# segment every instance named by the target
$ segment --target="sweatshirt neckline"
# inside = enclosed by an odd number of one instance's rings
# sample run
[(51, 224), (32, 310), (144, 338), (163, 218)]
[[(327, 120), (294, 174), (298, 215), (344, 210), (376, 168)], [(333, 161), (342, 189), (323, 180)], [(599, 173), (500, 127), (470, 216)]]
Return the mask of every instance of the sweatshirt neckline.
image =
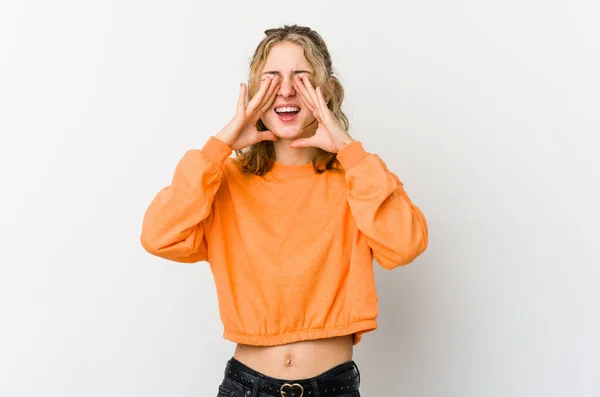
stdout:
[(278, 174), (293, 175), (297, 176), (315, 174), (312, 161), (306, 164), (296, 165), (288, 165), (284, 164), (274, 161), (273, 166), (270, 171), (274, 174)]

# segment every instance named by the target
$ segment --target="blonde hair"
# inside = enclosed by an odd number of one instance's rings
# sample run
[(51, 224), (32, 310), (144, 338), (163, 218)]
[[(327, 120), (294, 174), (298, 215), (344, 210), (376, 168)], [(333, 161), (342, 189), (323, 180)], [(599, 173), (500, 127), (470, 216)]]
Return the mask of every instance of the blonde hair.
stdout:
[[(347, 131), (349, 125), (349, 121), (341, 109), (344, 93), (343, 87), (339, 81), (333, 74), (332, 62), (330, 54), (324, 41), (318, 33), (310, 28), (296, 25), (285, 25), (281, 28), (271, 29), (264, 31), (266, 37), (258, 44), (250, 64), (250, 71), (248, 85), (248, 95), (251, 99), (257, 92), (260, 81), (260, 73), (273, 46), (280, 43), (287, 42), (300, 45), (303, 49), (305, 57), (314, 69), (314, 76), (311, 82), (316, 86), (320, 86), (324, 97), (329, 99), (328, 107)], [(275, 153), (272, 141), (261, 141), (243, 150), (236, 150), (236, 159), (242, 171), (259, 175), (263, 175), (271, 169), (275, 160)], [(319, 149), (319, 153), (313, 160), (313, 167), (316, 173), (321, 173), (326, 170), (339, 169), (339, 163), (335, 154)], [(260, 119), (257, 123), (257, 130), (262, 131), (268, 130)]]

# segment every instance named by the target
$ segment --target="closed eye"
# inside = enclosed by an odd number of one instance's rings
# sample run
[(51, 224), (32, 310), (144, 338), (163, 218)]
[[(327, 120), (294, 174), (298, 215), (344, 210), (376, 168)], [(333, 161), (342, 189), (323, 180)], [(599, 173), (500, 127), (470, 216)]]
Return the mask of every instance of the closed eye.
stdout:
[[(305, 74), (312, 75), (312, 72), (304, 70), (297, 70), (292, 72), (292, 75), (303, 75)], [(261, 74), (264, 75), (268, 74), (271, 75), (277, 75), (282, 76), (282, 74), (278, 71), (266, 71)]]

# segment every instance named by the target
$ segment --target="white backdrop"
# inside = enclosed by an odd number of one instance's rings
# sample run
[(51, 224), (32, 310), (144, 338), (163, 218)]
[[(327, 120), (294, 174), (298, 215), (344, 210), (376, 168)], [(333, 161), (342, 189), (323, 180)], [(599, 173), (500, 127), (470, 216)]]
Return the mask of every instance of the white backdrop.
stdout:
[(233, 116), (240, 82), (246, 79), (248, 62), (265, 29), (293, 23), (311, 26), (325, 37), (347, 95), (344, 107), (352, 123), (351, 134), (387, 162), (428, 218), (431, 246), (415, 263), (389, 272), (378, 267), (376, 273), (380, 302), (380, 329), (366, 335), (355, 351), (364, 396), (475, 397), (596, 397), (600, 395), (599, 191), (600, 79), (600, 4), (596, 1), (470, 0), (448, 1), (274, 1), (204, 2), (190, 0), (4, 1), (0, 7), (0, 169), (2, 180), (0, 245), (0, 396), (18, 396), (214, 396), (235, 344), (222, 339), (212, 275), (207, 264), (181, 265), (149, 256), (138, 243), (142, 216), (153, 195), (170, 180), (175, 165), (187, 149), (200, 147)]

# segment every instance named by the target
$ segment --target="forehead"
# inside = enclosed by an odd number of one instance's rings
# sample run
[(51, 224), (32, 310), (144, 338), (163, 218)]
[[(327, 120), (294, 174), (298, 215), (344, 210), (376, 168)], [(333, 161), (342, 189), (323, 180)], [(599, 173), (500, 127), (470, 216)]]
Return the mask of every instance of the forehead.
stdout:
[(297, 44), (286, 42), (276, 44), (272, 47), (268, 55), (262, 70), (272, 70), (285, 71), (299, 69), (312, 71), (313, 69), (309, 61), (305, 58), (303, 48)]

